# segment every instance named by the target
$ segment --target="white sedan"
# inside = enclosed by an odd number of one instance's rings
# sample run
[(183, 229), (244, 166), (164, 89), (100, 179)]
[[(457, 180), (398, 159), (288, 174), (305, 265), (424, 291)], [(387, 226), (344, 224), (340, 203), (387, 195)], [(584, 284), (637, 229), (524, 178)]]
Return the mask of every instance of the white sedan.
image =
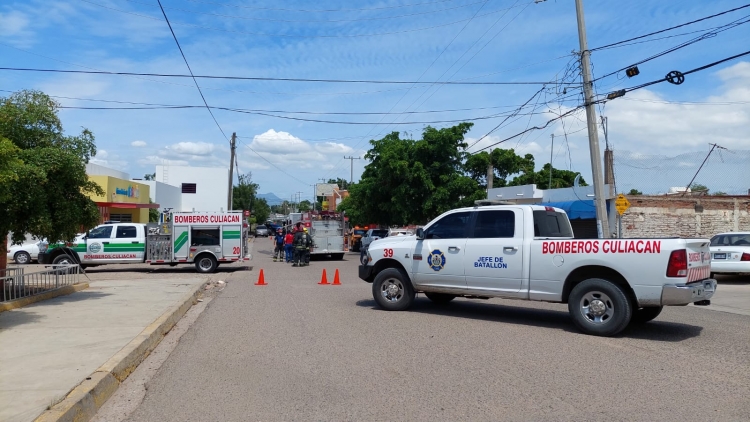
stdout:
[(13, 260), (17, 264), (22, 265), (31, 263), (32, 261), (36, 261), (38, 257), (40, 244), (45, 243), (42, 241), (35, 242), (21, 245), (15, 245), (8, 247), (7, 256), (8, 260)]
[(750, 232), (731, 232), (719, 234), (713, 237), (710, 244), (711, 258), (711, 271), (713, 274), (744, 273), (750, 273)]

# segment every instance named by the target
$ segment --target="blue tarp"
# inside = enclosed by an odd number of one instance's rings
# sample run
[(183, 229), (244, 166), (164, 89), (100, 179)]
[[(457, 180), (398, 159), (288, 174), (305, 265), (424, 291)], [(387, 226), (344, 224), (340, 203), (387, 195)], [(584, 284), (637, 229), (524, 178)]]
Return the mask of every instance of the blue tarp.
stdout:
[(596, 213), (595, 206), (593, 200), (577, 200), (575, 201), (568, 201), (544, 203), (538, 204), (544, 206), (548, 206), (563, 209), (567, 214), (569, 219), (596, 219)]

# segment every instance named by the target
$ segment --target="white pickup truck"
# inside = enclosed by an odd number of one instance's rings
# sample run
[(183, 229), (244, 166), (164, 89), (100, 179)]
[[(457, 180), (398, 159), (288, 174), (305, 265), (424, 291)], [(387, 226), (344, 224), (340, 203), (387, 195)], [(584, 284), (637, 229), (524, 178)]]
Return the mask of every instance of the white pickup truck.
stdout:
[(709, 239), (574, 239), (568, 216), (561, 209), (531, 205), (495, 205), (451, 210), (436, 218), (413, 236), (386, 237), (371, 243), (364, 265), (359, 266), (359, 277), (372, 284), (373, 297), (380, 307), (387, 310), (405, 310), (412, 305), (416, 293), (422, 292), (434, 302), (446, 303), (459, 296), (486, 299), (492, 297), (566, 303), (574, 323), (585, 333), (604, 336), (616, 335), (632, 322), (647, 322), (658, 316), (663, 306), (695, 304), (708, 305), (716, 289), (716, 280), (710, 278)]

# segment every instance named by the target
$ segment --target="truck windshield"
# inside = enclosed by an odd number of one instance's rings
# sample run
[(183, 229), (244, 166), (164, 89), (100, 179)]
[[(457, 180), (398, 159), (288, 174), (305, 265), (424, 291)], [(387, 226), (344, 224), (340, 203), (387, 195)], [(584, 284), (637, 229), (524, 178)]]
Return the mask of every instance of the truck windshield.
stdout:
[(372, 235), (372, 237), (386, 237), (387, 235), (387, 230), (373, 230)]
[(552, 238), (557, 237), (573, 237), (573, 232), (567, 217), (564, 213), (539, 210), (533, 211), (534, 223), (534, 237), (541, 237)]
[(365, 234), (367, 232), (364, 230), (354, 230), (354, 233), (352, 234), (356, 235), (361, 236)]

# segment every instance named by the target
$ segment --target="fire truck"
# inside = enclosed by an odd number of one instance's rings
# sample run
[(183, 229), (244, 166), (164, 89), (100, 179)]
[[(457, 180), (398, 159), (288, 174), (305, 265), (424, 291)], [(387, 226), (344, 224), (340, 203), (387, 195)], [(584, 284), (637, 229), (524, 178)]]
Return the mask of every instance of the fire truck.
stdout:
[(345, 214), (341, 213), (325, 211), (310, 211), (302, 213), (301, 221), (308, 230), (313, 240), (313, 247), (310, 255), (327, 257), (338, 260), (343, 259), (345, 253), (344, 246), (344, 240), (346, 227)]
[(84, 267), (112, 264), (138, 264), (165, 265), (194, 264), (199, 273), (213, 273), (220, 264), (250, 260), (247, 247), (248, 233), (248, 225), (240, 211), (214, 213), (206, 212), (174, 212), (165, 209), (160, 215), (159, 222), (146, 224), (115, 222), (107, 222), (77, 236), (73, 242), (50, 244), (39, 255), (39, 263), (44, 264), (78, 264)]

